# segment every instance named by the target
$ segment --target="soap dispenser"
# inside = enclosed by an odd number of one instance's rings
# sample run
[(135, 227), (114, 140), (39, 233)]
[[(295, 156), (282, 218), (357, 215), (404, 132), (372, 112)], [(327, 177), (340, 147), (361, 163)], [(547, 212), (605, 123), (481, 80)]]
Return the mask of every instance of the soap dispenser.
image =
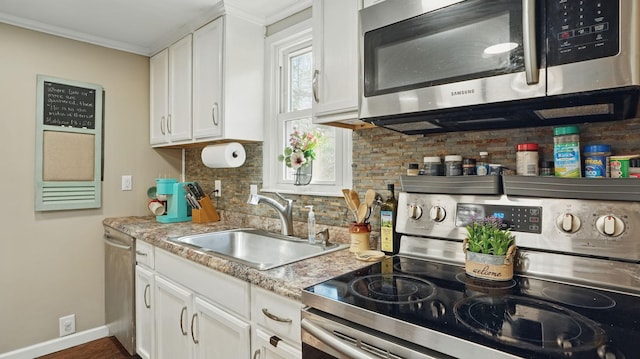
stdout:
[(308, 242), (311, 244), (316, 244), (316, 240), (315, 233), (316, 235), (315, 226), (315, 214), (313, 210), (313, 205), (309, 205), (304, 207), (309, 208), (308, 221)]

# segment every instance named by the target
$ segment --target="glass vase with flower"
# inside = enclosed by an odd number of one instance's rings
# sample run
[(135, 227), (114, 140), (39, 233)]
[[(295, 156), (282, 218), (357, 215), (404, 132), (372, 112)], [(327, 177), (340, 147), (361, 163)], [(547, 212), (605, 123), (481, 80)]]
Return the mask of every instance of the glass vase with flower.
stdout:
[(322, 132), (318, 129), (306, 132), (296, 129), (289, 135), (289, 145), (285, 147), (283, 154), (279, 155), (278, 159), (285, 164), (286, 167), (294, 169), (294, 185), (309, 185), (312, 179), (313, 165), (313, 161), (316, 157), (315, 149), (322, 137)]

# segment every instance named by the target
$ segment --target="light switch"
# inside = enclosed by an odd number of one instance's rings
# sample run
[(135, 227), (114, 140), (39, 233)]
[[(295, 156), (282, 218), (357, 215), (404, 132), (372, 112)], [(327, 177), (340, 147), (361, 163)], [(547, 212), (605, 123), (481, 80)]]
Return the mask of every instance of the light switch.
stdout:
[(132, 176), (130, 175), (124, 175), (122, 176), (121, 185), (121, 189), (124, 191), (131, 191), (132, 189)]

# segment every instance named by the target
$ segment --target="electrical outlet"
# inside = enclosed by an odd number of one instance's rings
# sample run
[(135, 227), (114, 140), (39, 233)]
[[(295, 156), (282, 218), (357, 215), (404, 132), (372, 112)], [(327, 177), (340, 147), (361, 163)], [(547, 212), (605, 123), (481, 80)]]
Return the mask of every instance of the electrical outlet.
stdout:
[(215, 197), (221, 197), (221, 180), (216, 180), (215, 179), (214, 184)]
[(72, 314), (67, 316), (59, 318), (59, 333), (60, 337), (75, 333), (75, 314)]
[(123, 175), (121, 181), (121, 189), (124, 191), (131, 191), (132, 189), (132, 176), (130, 175)]
[(258, 193), (258, 189), (257, 185), (253, 184), (251, 184), (250, 187), (250, 194), (252, 194), (253, 195)]

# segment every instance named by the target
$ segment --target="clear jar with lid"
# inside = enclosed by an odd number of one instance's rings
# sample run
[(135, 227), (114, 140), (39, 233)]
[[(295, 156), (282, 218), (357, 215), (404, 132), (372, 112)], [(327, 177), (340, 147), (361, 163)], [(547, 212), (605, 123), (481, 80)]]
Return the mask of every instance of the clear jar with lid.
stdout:
[(571, 178), (581, 177), (581, 164), (580, 153), (579, 130), (577, 126), (554, 127), (554, 160), (555, 176), (562, 177), (573, 177)]
[(516, 174), (523, 176), (537, 176), (539, 173), (539, 161), (538, 152), (539, 148), (538, 144), (534, 143), (524, 143), (516, 145)]
[(441, 158), (437, 156), (433, 156), (429, 157), (423, 157), (423, 167), (421, 172), (423, 175), (434, 176), (440, 176), (442, 172), (442, 167)]
[(476, 175), (481, 176), (488, 175), (489, 173), (489, 157), (488, 152), (483, 151), (479, 153), (480, 157), (480, 158), (476, 163)]
[(462, 176), (462, 156), (458, 155), (448, 155), (444, 157), (445, 165), (445, 176)]

